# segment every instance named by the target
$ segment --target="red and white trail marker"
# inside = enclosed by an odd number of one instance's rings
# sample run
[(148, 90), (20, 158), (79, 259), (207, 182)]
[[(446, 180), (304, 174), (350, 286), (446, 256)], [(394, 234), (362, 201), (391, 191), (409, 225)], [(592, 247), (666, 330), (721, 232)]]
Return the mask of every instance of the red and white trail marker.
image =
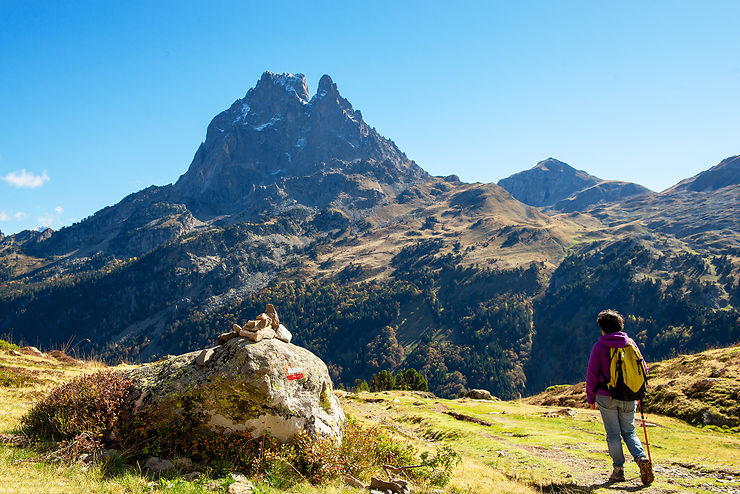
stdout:
[(287, 368), (286, 372), (286, 376), (287, 380), (295, 380), (302, 379), (304, 376), (303, 369), (299, 367), (295, 367), (291, 368)]

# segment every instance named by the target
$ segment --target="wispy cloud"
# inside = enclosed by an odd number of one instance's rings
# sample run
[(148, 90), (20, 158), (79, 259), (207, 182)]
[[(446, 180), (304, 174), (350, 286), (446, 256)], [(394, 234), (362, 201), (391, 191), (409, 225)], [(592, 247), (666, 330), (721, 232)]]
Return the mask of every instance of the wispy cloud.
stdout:
[(1, 178), (10, 185), (19, 188), (36, 188), (41, 187), (44, 183), (49, 181), (50, 179), (45, 170), (41, 175), (37, 175), (31, 172), (28, 172), (24, 169), (16, 171), (12, 172)]
[(19, 211), (14, 213), (9, 213), (5, 210), (0, 211), (0, 221), (20, 220), (26, 217), (28, 213)]
[(39, 227), (44, 228), (50, 228), (54, 222), (56, 218), (51, 214), (46, 214), (42, 216), (38, 216), (36, 219), (39, 224)]
[(57, 206), (56, 208), (55, 206), (55, 211), (57, 214), (61, 214), (64, 210), (61, 206)]

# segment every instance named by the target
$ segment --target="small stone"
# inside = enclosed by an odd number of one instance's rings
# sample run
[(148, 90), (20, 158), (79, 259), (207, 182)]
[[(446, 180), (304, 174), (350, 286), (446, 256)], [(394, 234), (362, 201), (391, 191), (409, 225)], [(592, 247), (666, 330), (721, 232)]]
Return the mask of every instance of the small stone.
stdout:
[(105, 449), (101, 455), (101, 459), (106, 460), (106, 459), (115, 457), (121, 455), (121, 451), (117, 449)]
[(79, 462), (87, 462), (90, 457), (90, 455), (86, 453), (82, 453), (77, 459)]
[(275, 338), (276, 334), (275, 330), (268, 326), (268, 327), (263, 328), (256, 332), (262, 336), (262, 339), (271, 339)]
[(289, 344), (292, 338), (292, 334), (287, 329), (284, 325), (280, 324), (275, 331), (276, 333), (276, 338)]
[(224, 333), (220, 335), (219, 336), (217, 341), (219, 345), (223, 345), (227, 343), (230, 340), (239, 336), (239, 332), (230, 332), (228, 333)]
[(33, 355), (39, 357), (46, 357), (46, 355), (37, 348), (33, 346), (25, 346), (21, 348), (20, 349), (21, 353), (28, 355)]
[(179, 471), (186, 473), (193, 472), (194, 468), (193, 462), (190, 458), (184, 457), (177, 457), (172, 460), (172, 462)]
[(236, 482), (228, 486), (227, 494), (251, 494), (254, 490), (254, 485), (250, 482), (244, 483), (246, 482)]
[(204, 489), (210, 491), (219, 491), (221, 490), (221, 486), (219, 482), (214, 480), (213, 480), (206, 482), (203, 486)]
[(201, 353), (196, 357), (195, 362), (199, 367), (205, 366), (214, 353), (214, 348), (209, 348), (201, 351)]
[(242, 327), (235, 323), (232, 326), (233, 333), (237, 333), (242, 330)]
[(256, 326), (257, 322), (253, 320), (250, 320), (244, 325), (242, 329), (249, 329), (253, 330)]
[(238, 335), (248, 338), (254, 342), (258, 342), (262, 340), (262, 335), (258, 334), (258, 332), (254, 331), (241, 330)]
[(247, 477), (243, 474), (239, 472), (233, 472), (229, 475), (234, 481), (235, 482), (249, 483), (250, 482)]
[(265, 313), (269, 316), (272, 322), (272, 328), (276, 330), (277, 330), (280, 324), (279, 318), (277, 314), (276, 310), (272, 304), (267, 304), (265, 309)]
[(395, 403), (400, 403), (400, 399), (396, 398), (394, 398), (393, 401)]
[(258, 331), (265, 328), (270, 327), (271, 327), (271, 321), (269, 317), (265, 314), (261, 314), (257, 319), (254, 329), (254, 330)]
[(151, 471), (155, 473), (160, 473), (176, 469), (174, 465), (171, 461), (161, 459), (157, 457), (152, 457), (147, 460), (144, 466), (145, 469)]
[(11, 355), (16, 356), (21, 356), (23, 355), (19, 352), (14, 350), (11, 350), (10, 353)]
[(202, 472), (198, 471), (193, 471), (191, 472), (186, 474), (182, 477), (187, 481), (192, 482), (199, 479), (203, 474)]

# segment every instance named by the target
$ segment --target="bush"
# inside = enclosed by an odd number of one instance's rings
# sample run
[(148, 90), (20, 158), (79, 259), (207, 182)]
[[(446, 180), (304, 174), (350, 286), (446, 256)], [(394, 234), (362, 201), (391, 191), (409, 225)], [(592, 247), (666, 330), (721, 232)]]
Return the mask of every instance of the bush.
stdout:
[(22, 427), (27, 434), (43, 439), (58, 441), (73, 439), (83, 433), (91, 434), (102, 440), (110, 440), (110, 434), (116, 427), (119, 415), (124, 406), (124, 398), (131, 385), (131, 381), (112, 371), (102, 371), (97, 373), (77, 377), (68, 383), (54, 389), (45, 398), (34, 404), (30, 411), (21, 419)]
[(0, 351), (8, 352), (13, 351), (19, 351), (20, 348), (15, 344), (0, 339)]

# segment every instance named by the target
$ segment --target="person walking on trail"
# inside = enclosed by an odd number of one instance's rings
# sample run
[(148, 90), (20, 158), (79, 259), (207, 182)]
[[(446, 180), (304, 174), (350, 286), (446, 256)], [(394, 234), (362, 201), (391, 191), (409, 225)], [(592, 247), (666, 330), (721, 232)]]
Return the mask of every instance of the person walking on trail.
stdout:
[(611, 482), (625, 481), (624, 469), (625, 459), (622, 446), (622, 438), (640, 469), (642, 481), (646, 484), (652, 481), (652, 466), (635, 431), (636, 400), (615, 399), (611, 397), (607, 383), (613, 383), (613, 374), (615, 349), (625, 348), (631, 345), (639, 358), (639, 364), (644, 370), (643, 377), (647, 375), (647, 368), (634, 341), (624, 331), (624, 319), (618, 312), (613, 310), (604, 310), (598, 314), (597, 323), (603, 334), (593, 346), (588, 363), (586, 388), (588, 405), (593, 409), (599, 408), (605, 429), (608, 451), (613, 463), (613, 472), (609, 478)]

